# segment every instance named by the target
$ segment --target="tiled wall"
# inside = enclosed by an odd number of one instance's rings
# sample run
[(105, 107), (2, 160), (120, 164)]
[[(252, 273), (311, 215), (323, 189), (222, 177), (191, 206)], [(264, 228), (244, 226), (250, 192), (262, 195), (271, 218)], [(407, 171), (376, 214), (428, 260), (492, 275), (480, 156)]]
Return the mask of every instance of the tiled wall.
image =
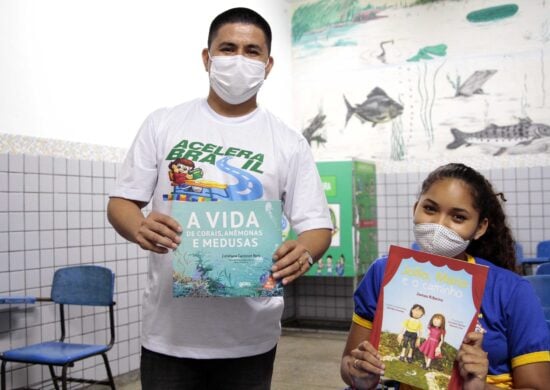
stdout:
[[(118, 163), (12, 153), (0, 155), (0, 295), (21, 294), (48, 296), (54, 269), (67, 265), (93, 263), (107, 266), (116, 273), (116, 344), (109, 354), (114, 375), (123, 374), (139, 368), (140, 303), (146, 279), (147, 254), (135, 245), (128, 243), (113, 230), (106, 219), (105, 209), (109, 192), (115, 180)], [(550, 168), (546, 167), (491, 169), (483, 172), (507, 197), (506, 209), (512, 229), (528, 256), (534, 255), (537, 242), (550, 236)], [(284, 323), (306, 323), (330, 326), (349, 323), (353, 309), (352, 295), (358, 280), (351, 278), (312, 277), (300, 279), (285, 291)], [(408, 246), (413, 240), (411, 229), (412, 206), (416, 198), (420, 184), (428, 172), (400, 173), (379, 172), (377, 177), (379, 254), (386, 253), (390, 244)], [(50, 339), (57, 334), (53, 305), (0, 306), (0, 351), (33, 342)], [(99, 342), (107, 338), (105, 315), (71, 310), (71, 328), (78, 331), (75, 339)], [(50, 388), (48, 371), (39, 367), (8, 364), (8, 388), (31, 387)], [(74, 367), (72, 374), (103, 378), (105, 373), (101, 359), (91, 359)]]
[[(537, 243), (544, 239), (550, 239), (550, 167), (522, 167), (500, 169), (480, 170), (491, 182), (497, 192), (503, 192), (506, 199), (504, 206), (509, 225), (516, 240), (523, 245), (525, 257), (535, 256)], [(429, 172), (414, 172), (412, 173), (390, 173), (382, 174), (377, 177), (377, 187), (379, 230), (378, 243), (379, 253), (386, 253), (390, 244), (409, 246), (414, 240), (412, 232), (412, 208), (417, 198), (421, 184)]]
[[(139, 367), (140, 303), (145, 280), (147, 261), (146, 254), (135, 245), (129, 244), (110, 227), (105, 214), (107, 194), (114, 184), (117, 164), (100, 161), (89, 161), (17, 154), (0, 154), (0, 294), (49, 296), (53, 273), (56, 268), (76, 264), (100, 264), (112, 269), (116, 275), (116, 344), (109, 353), (114, 375), (125, 373)], [(0, 351), (42, 340), (50, 340), (59, 333), (56, 321), (58, 315), (52, 304), (34, 305), (0, 306)], [(106, 315), (72, 308), (70, 312), (70, 328), (75, 331), (73, 340), (88, 342), (102, 342), (108, 338)], [(9, 364), (8, 388), (31, 386), (49, 378), (49, 372), (36, 365), (27, 369), (23, 365)], [(101, 358), (85, 360), (72, 370), (73, 377), (81, 375), (102, 378), (106, 376)], [(34, 387), (48, 388), (48, 384)]]

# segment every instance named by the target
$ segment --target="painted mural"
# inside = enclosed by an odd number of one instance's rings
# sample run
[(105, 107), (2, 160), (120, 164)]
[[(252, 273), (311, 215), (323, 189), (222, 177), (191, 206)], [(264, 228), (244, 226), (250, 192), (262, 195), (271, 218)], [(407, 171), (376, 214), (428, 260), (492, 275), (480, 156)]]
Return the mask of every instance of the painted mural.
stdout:
[(427, 158), (461, 160), (483, 156), (498, 160), (530, 156), (546, 166), (550, 161), (550, 68), (550, 0), (519, 0), (510, 2), (494, 0), (393, 0), (318, 0), (293, 2), (292, 33), (295, 127), (302, 129), (317, 158), (355, 157), (383, 161), (402, 161)]

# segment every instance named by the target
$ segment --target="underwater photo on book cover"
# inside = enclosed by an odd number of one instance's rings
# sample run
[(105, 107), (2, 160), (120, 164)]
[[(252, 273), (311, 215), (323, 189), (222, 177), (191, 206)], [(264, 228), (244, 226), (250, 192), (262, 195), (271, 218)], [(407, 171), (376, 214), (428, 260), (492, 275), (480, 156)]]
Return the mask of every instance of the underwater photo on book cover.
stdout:
[(282, 242), (282, 214), (280, 201), (240, 201), (220, 202), (172, 202), (172, 216), (182, 225), (181, 243), (173, 253), (173, 297), (258, 297), (279, 296), (283, 294), (282, 284), (274, 279), (271, 272), (273, 254)]

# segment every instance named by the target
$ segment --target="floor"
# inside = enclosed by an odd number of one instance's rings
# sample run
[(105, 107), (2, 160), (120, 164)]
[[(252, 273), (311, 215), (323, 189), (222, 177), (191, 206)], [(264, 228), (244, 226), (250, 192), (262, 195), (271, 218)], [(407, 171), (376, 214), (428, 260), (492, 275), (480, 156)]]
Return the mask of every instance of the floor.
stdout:
[[(343, 390), (346, 386), (340, 378), (340, 359), (348, 333), (336, 331), (317, 331), (290, 329), (284, 329), (277, 350), (272, 385), (272, 390), (294, 390), (298, 389), (309, 390)], [(142, 390), (138, 380), (133, 382), (117, 386), (117, 390)]]

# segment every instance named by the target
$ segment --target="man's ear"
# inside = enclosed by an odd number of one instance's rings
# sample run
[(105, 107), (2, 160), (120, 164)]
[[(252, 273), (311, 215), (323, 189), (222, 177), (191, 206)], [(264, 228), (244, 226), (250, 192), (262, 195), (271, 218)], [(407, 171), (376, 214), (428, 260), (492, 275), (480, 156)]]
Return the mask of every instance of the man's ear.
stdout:
[(210, 71), (209, 70), (209, 59), (208, 48), (204, 48), (202, 52), (202, 58), (203, 62), (206, 72)]
[(268, 62), (265, 69), (265, 78), (263, 79), (267, 79), (267, 77), (269, 74), (274, 64), (274, 61), (273, 57), (269, 56)]
[(489, 223), (487, 218), (484, 218), (478, 225), (478, 226), (474, 235), (474, 239), (476, 240), (483, 236), (485, 233), (488, 227), (488, 225)]

